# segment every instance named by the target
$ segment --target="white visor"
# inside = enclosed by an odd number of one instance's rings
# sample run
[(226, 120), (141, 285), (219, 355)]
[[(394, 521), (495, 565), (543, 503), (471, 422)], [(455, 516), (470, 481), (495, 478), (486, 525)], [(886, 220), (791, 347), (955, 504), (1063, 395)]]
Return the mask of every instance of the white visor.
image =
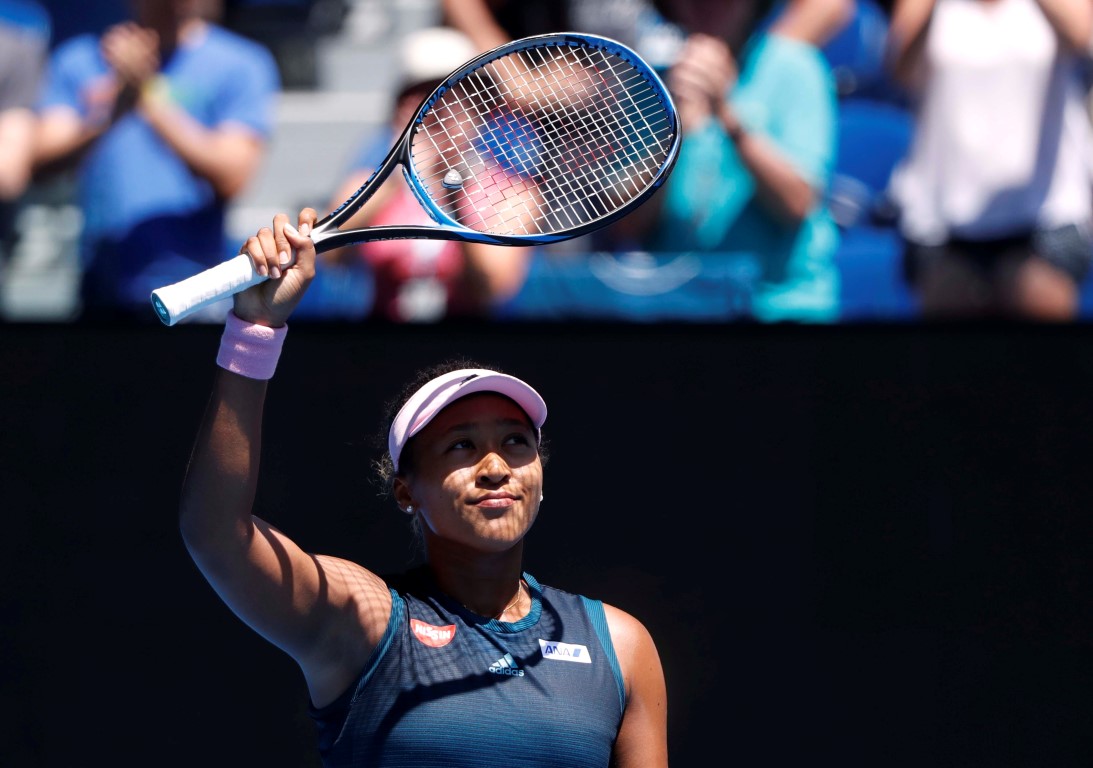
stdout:
[(395, 417), (389, 430), (388, 448), (396, 473), (399, 468), (400, 456), (407, 442), (427, 425), (442, 409), (456, 400), (474, 393), (493, 392), (506, 396), (518, 404), (526, 413), (535, 429), (537, 438), (548, 413), (544, 400), (532, 387), (520, 379), (504, 374), (484, 369), (461, 369), (444, 374), (431, 380), (415, 392), (401, 408)]

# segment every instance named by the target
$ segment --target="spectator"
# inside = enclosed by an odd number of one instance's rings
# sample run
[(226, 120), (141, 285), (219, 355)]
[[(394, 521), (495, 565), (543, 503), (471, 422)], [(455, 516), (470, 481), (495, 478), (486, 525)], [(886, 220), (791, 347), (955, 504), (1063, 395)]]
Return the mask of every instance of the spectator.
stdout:
[(65, 42), (55, 50), (40, 110), (41, 125), (36, 148), (36, 167), (42, 174), (69, 168), (77, 169), (85, 221), (81, 242), (83, 316), (131, 316), (150, 319), (149, 294), (154, 288), (183, 279), (223, 260), (227, 254), (224, 228), (226, 205), (248, 185), (261, 163), (271, 127), (273, 98), (280, 86), (275, 65), (267, 50), (206, 20), (209, 0), (134, 0), (134, 20), (110, 27), (101, 37), (82, 35)]
[[(374, 277), (375, 289), (372, 316), (390, 321), (433, 321), (446, 317), (472, 317), (488, 315), (494, 307), (515, 295), (523, 284), (531, 249), (422, 239), (375, 241), (338, 249), (322, 256), (329, 263), (350, 264), (355, 260), (364, 261)], [(334, 209), (364, 184), (382, 161), (422, 100), (453, 70), (476, 55), (470, 39), (451, 28), (422, 29), (410, 34), (403, 43), (400, 60), (402, 78), (391, 120), (383, 131), (366, 142), (328, 209)], [(393, 174), (344, 228), (401, 224), (428, 224), (432, 222), (402, 177)]]
[(656, 215), (632, 218), (615, 229), (615, 237), (635, 237), (647, 249), (656, 251), (735, 252), (754, 255), (760, 272), (750, 310), (759, 321), (829, 322), (838, 317), (839, 276), (833, 259), (838, 243), (838, 231), (823, 201), (836, 153), (837, 94), (832, 73), (819, 48), (840, 26), (829, 18), (849, 19), (849, 12), (821, 13), (822, 0), (793, 1), (769, 28), (755, 31), (757, 4), (747, 1), (725, 3), (712, 0), (661, 0), (657, 4), (665, 18), (687, 31), (686, 41), (665, 77), (680, 112), (685, 138), (676, 168), (663, 189), (653, 199)]
[(0, 0), (0, 270), (5, 263), (14, 238), (14, 220), (18, 205), (30, 181), (33, 157), (35, 122), (33, 110), (47, 55), (50, 25), (47, 11), (38, 4), (24, 0)]
[(1090, 129), (1078, 73), (1080, 59), (1093, 36), (1093, 6), (1082, 0), (899, 0), (894, 7), (890, 36), (890, 65), (914, 99), (915, 133), (910, 152), (892, 180), (892, 195), (900, 207), (900, 230), (905, 241), (904, 275), (920, 299), (923, 313), (930, 318), (1020, 318), (1063, 322), (1077, 317), (1080, 284), (1088, 270), (1091, 252)]

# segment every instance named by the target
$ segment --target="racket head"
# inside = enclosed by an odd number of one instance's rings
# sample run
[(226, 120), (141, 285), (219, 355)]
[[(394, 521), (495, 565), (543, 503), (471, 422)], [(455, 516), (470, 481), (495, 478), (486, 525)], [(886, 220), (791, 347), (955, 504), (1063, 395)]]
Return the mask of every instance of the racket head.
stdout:
[(663, 184), (675, 163), (682, 136), (679, 117), (665, 85), (653, 69), (628, 47), (611, 38), (569, 32), (534, 36), (513, 41), (476, 57), (451, 74), (423, 101), (400, 140), (400, 158), (407, 183), (431, 218), (461, 239), (519, 245), (554, 242), (583, 235), (609, 224), (643, 203)]

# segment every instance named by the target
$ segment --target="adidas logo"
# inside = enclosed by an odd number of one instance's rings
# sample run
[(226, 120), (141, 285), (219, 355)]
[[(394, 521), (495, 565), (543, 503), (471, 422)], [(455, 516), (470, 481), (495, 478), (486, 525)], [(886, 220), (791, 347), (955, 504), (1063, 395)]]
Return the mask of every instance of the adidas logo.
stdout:
[(506, 653), (503, 657), (492, 664), (488, 667), (488, 671), (493, 674), (523, 677), (525, 674), (523, 670), (519, 668), (515, 660), (510, 653)]

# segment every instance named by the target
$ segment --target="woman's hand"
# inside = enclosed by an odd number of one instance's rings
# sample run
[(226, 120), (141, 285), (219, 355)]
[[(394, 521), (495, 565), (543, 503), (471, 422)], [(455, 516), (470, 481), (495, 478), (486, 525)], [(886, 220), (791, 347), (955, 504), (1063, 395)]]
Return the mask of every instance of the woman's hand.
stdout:
[(709, 118), (720, 113), (726, 102), (728, 93), (736, 83), (738, 75), (737, 65), (729, 47), (724, 41), (709, 35), (695, 33), (689, 36), (668, 75), (668, 86), (676, 103), (686, 133), (699, 127)]
[(287, 215), (282, 213), (275, 215), (272, 228), (264, 227), (246, 241), (239, 252), (250, 256), (257, 272), (270, 278), (235, 295), (233, 312), (242, 320), (272, 327), (282, 327), (303, 296), (315, 274), (316, 248), (309, 235), (317, 219), (316, 210), (306, 207), (299, 214), (297, 227), (292, 226)]

